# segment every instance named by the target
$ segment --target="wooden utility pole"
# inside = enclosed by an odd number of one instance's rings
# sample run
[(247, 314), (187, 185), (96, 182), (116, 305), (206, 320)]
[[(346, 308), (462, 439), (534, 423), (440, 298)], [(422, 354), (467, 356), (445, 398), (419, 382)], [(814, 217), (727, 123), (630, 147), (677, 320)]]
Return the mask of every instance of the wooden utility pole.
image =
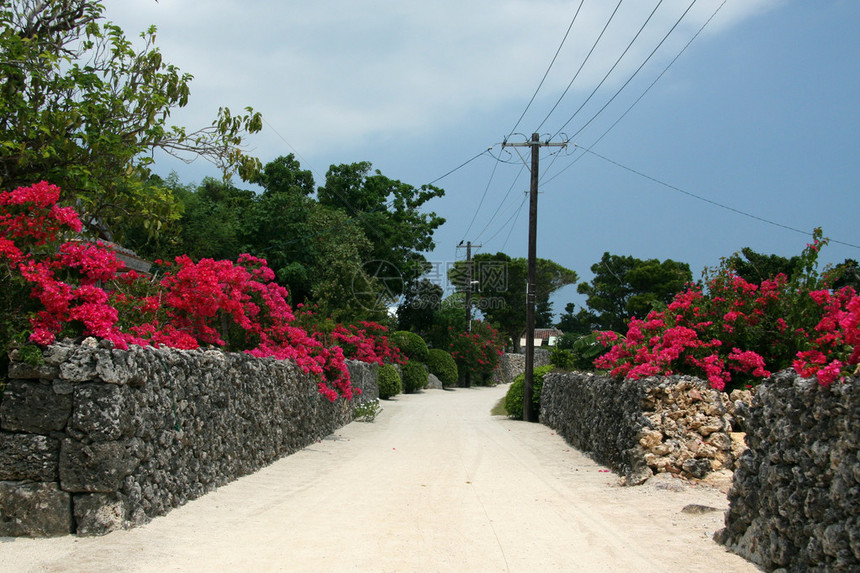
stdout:
[(556, 143), (540, 142), (538, 133), (533, 133), (530, 142), (512, 144), (505, 142), (502, 147), (531, 147), (531, 169), (529, 211), (528, 254), (528, 269), (526, 307), (526, 336), (523, 411), (523, 419), (530, 422), (537, 421), (537, 413), (533, 410), (532, 399), (533, 392), (535, 311), (536, 293), (536, 254), (539, 170), (539, 147), (550, 146), (565, 147), (567, 142)]
[[(467, 274), (465, 295), (466, 293), (465, 307), (467, 330), (471, 334), (471, 311), (472, 279), (472, 258), (471, 254), (472, 244), (470, 240), (466, 244), (467, 253), (466, 262)], [(470, 374), (467, 370), (464, 377), (466, 388), (471, 386)], [(481, 247), (483, 245), (473, 245), (477, 248)], [(458, 247), (462, 246), (462, 240)]]

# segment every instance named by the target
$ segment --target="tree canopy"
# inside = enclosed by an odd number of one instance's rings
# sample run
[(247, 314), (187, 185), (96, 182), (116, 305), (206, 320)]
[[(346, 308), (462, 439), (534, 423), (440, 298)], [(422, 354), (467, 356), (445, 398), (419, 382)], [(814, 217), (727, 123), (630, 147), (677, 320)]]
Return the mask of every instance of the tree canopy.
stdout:
[(416, 281), (426, 272), (428, 263), (423, 253), (432, 250), (435, 246), (433, 239), (434, 231), (446, 221), (432, 212), (422, 212), (422, 208), (430, 199), (444, 196), (444, 190), (430, 185), (416, 187), (384, 176), (378, 169), (371, 174), (372, 166), (368, 161), (349, 164), (332, 165), (326, 175), (326, 184), (318, 189), (318, 200), (321, 205), (343, 211), (360, 226), (371, 243), (370, 261), (377, 261), (386, 267), (386, 285), (392, 295), (398, 296), (404, 293), (409, 282)]
[(248, 107), (242, 116), (222, 107), (212, 125), (193, 131), (167, 124), (171, 111), (188, 104), (192, 76), (165, 62), (155, 43), (156, 28), (147, 28), (135, 46), (119, 27), (104, 19), (103, 3), (92, 0), (10, 0), (0, 6), (0, 188), (11, 189), (44, 180), (62, 187), (64, 202), (73, 204), (92, 233), (109, 239), (131, 222), (148, 221), (147, 228), (152, 232), (178, 217), (178, 206), (170, 190), (148, 177), (156, 148), (186, 160), (201, 156), (218, 166), (227, 176), (236, 171), (244, 180), (253, 177), (260, 162), (242, 151), (243, 137), (262, 128), (261, 116)]
[[(521, 334), (526, 326), (526, 304), (527, 260), (523, 258), (513, 258), (502, 252), (494, 254), (479, 253), (473, 257), (472, 279), (478, 282), (473, 287), (473, 304), (490, 323), (494, 325), (517, 346)], [(552, 305), (549, 299), (551, 294), (563, 286), (577, 283), (577, 273), (550, 260), (538, 258), (536, 262), (536, 308), (535, 323), (537, 328), (552, 326)], [(466, 292), (466, 261), (457, 261), (449, 273), (449, 279), (459, 292)]]
[(678, 262), (668, 259), (662, 262), (656, 259), (641, 260), (630, 256), (612, 255), (606, 251), (599, 262), (590, 267), (594, 277), (590, 282), (581, 282), (577, 288), (578, 292), (587, 296), (586, 304), (594, 316), (594, 320), (601, 330), (610, 330), (618, 332), (626, 332), (626, 326), (631, 317), (643, 318), (656, 307), (668, 304), (677, 293), (682, 291), (686, 285), (692, 281), (692, 275), (688, 264)]

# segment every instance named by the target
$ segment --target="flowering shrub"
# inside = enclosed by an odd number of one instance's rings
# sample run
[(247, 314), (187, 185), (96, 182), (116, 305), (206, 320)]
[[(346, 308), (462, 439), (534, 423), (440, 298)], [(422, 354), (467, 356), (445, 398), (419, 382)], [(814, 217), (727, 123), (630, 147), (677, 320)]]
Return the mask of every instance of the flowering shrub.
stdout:
[(631, 378), (678, 373), (702, 375), (718, 390), (754, 383), (771, 375), (771, 371), (793, 366), (803, 376), (817, 376), (821, 385), (829, 385), (860, 360), (857, 344), (860, 337), (860, 297), (848, 286), (832, 294), (815, 271), (818, 251), (826, 242), (816, 229), (814, 243), (807, 246), (802, 256), (803, 271), (791, 280), (781, 274), (758, 285), (748, 282), (727, 269), (720, 270), (706, 280), (707, 293), (694, 285), (677, 295), (663, 312), (652, 312), (643, 320), (631, 319), (625, 340), (611, 332), (601, 333), (598, 340), (611, 350), (594, 362), (596, 367), (610, 370), (612, 374)]
[(477, 381), (484, 380), (491, 375), (499, 362), (499, 358), (503, 353), (503, 342), (499, 332), (483, 321), (473, 321), (472, 332), (461, 333), (454, 338), (450, 346), (450, 352), (458, 366), (458, 371), (461, 376), (467, 372)]
[(90, 335), (109, 340), (120, 349), (132, 344), (192, 349), (207, 344), (245, 351), (255, 356), (294, 360), (305, 372), (319, 375), (319, 391), (333, 402), (341, 395), (349, 399), (360, 390), (352, 389), (345, 361), (348, 357), (368, 362), (403, 361), (397, 352), (388, 346), (384, 327), (371, 322), (353, 326), (334, 325), (330, 332), (310, 333), (299, 325), (287, 300), (288, 292), (274, 281), (274, 274), (263, 259), (243, 254), (237, 262), (204, 259), (196, 263), (186, 256), (177, 257), (174, 262), (160, 262), (165, 270), (161, 280), (151, 280), (131, 272), (120, 275), (123, 265), (108, 246), (75, 240), (63, 242), (63, 238), (80, 233), (82, 225), (74, 209), (58, 207), (60, 188), (44, 182), (0, 194), (0, 265), (7, 285), (28, 290), (34, 304), (27, 314), (30, 341), (40, 345), (51, 344), (58, 335)]

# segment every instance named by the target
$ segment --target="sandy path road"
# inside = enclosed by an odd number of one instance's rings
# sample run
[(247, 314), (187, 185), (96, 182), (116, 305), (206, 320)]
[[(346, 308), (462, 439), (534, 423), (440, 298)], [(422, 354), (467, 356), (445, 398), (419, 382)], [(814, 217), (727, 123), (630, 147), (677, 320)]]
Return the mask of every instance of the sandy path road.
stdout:
[(679, 492), (650, 485), (633, 488), (619, 487), (617, 477), (570, 447), (547, 427), (490, 416), (489, 410), (504, 394), (506, 387), (427, 391), (383, 403), (384, 410), (373, 424), (353, 423), (326, 439), (136, 529), (96, 538), (0, 539), (0, 571), (259, 571), (502, 572), (509, 571), (738, 572), (758, 570), (741, 558), (727, 553), (710, 538), (722, 524), (722, 512), (691, 516), (680, 511), (688, 503), (726, 509), (725, 494), (711, 487), (689, 486)]

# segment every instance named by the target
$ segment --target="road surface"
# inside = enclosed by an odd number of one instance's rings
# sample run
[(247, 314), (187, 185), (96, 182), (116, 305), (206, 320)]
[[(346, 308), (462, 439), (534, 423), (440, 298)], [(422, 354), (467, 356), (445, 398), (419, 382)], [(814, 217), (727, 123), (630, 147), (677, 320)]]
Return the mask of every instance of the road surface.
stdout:
[[(490, 411), (508, 387), (432, 390), (383, 402), (383, 410), (373, 423), (354, 422), (324, 440), (137, 528), (94, 538), (0, 539), (0, 570), (19, 572), (319, 571), (398, 572), (699, 572), (708, 573), (758, 571), (756, 567), (712, 542), (711, 535), (721, 526), (727, 498), (721, 490), (664, 476), (638, 487), (622, 487), (618, 477), (569, 446), (548, 427), (491, 416)], [(721, 509), (717, 512), (691, 515), (680, 511), (690, 503)]]

